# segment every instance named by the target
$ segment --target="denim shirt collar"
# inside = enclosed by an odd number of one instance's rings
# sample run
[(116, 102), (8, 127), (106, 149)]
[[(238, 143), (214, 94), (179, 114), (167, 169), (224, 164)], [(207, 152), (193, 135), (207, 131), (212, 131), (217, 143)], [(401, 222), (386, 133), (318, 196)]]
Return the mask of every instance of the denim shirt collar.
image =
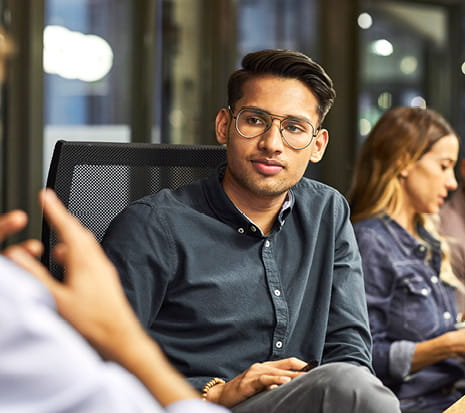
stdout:
[[(207, 201), (217, 217), (222, 221), (235, 228), (241, 233), (246, 233), (253, 236), (260, 237), (264, 236), (255, 224), (244, 214), (237, 208), (224, 191), (222, 184), (226, 169), (226, 162), (218, 167), (216, 176), (211, 177), (205, 181), (204, 189)], [(290, 189), (278, 215), (277, 219), (274, 225), (273, 232), (280, 230), (284, 224), (286, 218), (291, 211), (295, 201), (295, 196)]]
[(407, 255), (411, 254), (417, 258), (425, 260), (428, 254), (429, 249), (431, 253), (430, 264), (435, 271), (439, 274), (441, 263), (441, 243), (428, 232), (420, 222), (415, 225), (419, 236), (424, 242), (419, 241), (409, 233), (396, 221), (385, 214), (381, 218), (386, 228), (393, 238), (400, 249)]

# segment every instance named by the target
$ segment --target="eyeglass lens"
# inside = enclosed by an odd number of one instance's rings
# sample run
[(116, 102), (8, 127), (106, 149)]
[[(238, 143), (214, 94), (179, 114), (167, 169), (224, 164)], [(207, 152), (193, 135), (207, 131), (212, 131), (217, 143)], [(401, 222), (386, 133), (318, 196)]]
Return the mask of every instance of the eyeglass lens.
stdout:
[[(237, 114), (236, 121), (238, 131), (243, 137), (252, 138), (262, 135), (272, 126), (274, 115), (264, 112), (247, 109), (243, 109)], [(313, 126), (310, 123), (290, 118), (282, 118), (280, 121), (280, 130), (283, 137), (288, 144), (296, 149), (308, 146), (312, 139), (314, 134)]]

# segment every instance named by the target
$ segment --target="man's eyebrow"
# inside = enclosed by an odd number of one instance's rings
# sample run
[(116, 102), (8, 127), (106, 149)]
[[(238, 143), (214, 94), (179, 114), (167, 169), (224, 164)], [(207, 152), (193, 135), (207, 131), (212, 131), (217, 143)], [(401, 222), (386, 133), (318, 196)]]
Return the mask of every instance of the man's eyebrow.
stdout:
[(307, 122), (313, 125), (313, 120), (309, 117), (298, 116), (289, 114), (282, 114), (284, 115), (277, 114), (273, 114), (270, 112), (258, 107), (254, 106), (244, 106), (240, 109), (249, 109), (257, 112), (260, 113), (279, 116), (285, 118), (287, 118), (291, 120)]

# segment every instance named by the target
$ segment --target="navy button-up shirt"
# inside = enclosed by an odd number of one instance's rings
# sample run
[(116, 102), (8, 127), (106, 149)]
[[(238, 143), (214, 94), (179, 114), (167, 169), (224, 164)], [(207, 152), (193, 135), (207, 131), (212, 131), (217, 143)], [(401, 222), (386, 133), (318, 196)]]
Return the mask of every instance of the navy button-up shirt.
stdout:
[[(464, 363), (456, 359), (448, 359), (424, 368), (413, 374), (409, 374), (416, 343), (431, 339), (454, 329), (456, 320), (455, 289), (440, 280), (441, 254), (440, 243), (419, 224), (418, 231), (423, 241), (417, 240), (396, 222), (385, 216), (380, 218), (369, 219), (355, 223), (354, 228), (362, 257), (371, 329), (374, 343), (373, 356), (373, 364), (376, 372), (383, 382), (394, 390), (400, 399), (414, 398), (425, 394), (429, 394), (451, 385), (458, 379), (464, 377)], [(446, 397), (439, 393), (437, 397)]]
[(371, 343), (360, 259), (347, 204), (339, 193), (323, 184), (305, 178), (292, 188), (269, 236), (263, 235), (259, 228), (235, 207), (222, 189), (220, 174), (174, 190), (164, 190), (135, 202), (123, 211), (111, 225), (103, 242), (105, 250), (118, 269), (127, 295), (138, 316), (153, 338), (157, 340), (173, 364), (198, 390), (214, 376), (230, 380), (255, 363), (295, 356), (306, 361), (317, 360), (321, 363), (344, 361), (371, 367)]

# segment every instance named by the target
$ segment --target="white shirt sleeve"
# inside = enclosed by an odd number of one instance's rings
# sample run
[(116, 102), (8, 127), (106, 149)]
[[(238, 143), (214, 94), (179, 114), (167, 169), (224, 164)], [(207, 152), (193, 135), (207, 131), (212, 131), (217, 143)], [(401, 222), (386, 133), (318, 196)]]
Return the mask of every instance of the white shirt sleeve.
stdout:
[(176, 402), (170, 405), (166, 409), (166, 413), (227, 413), (231, 411), (221, 406), (210, 403), (199, 399), (195, 400), (191, 400), (185, 400)]
[(164, 411), (141, 383), (132, 375), (115, 363), (103, 361), (84, 339), (67, 323), (57, 314), (53, 299), (44, 286), (31, 276), (4, 257), (0, 257), (0, 412), (18, 413), (83, 412), (115, 413), (148, 412), (160, 412)]

